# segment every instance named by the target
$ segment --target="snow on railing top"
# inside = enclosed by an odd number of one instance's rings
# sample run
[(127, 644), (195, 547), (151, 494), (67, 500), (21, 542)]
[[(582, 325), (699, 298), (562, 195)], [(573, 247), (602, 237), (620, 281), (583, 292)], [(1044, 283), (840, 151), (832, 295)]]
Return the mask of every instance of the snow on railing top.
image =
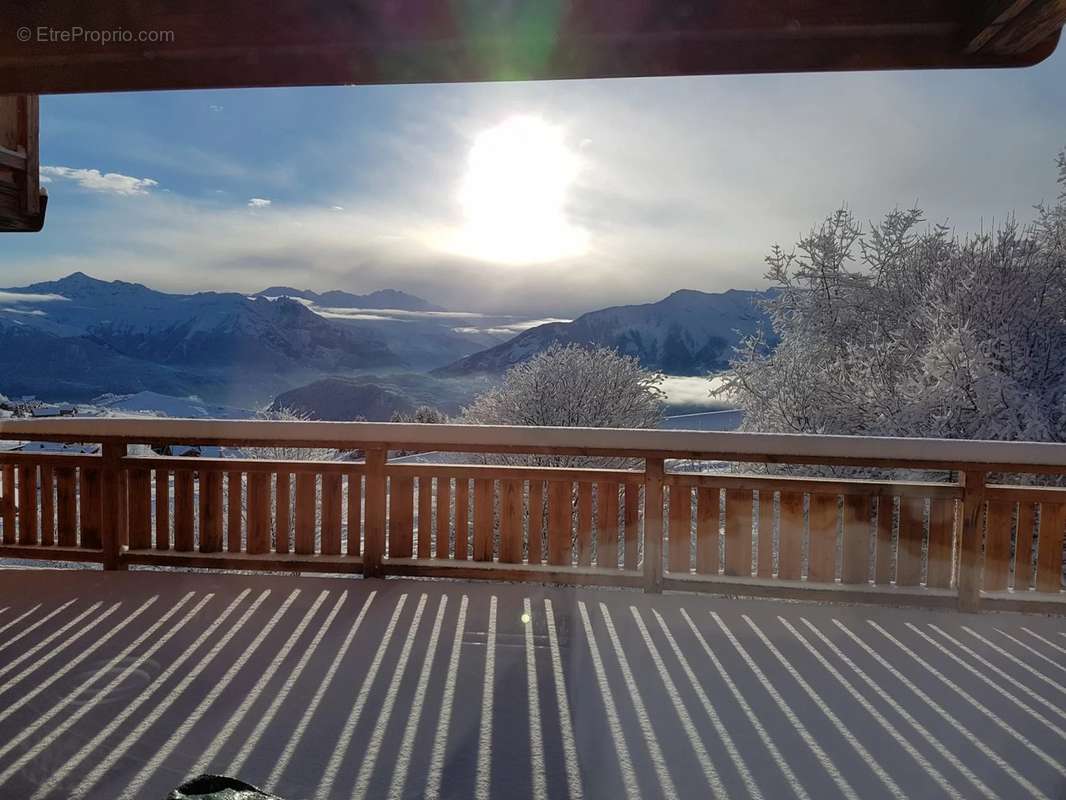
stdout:
[(68, 441), (123, 441), (139, 443), (325, 446), (336, 448), (414, 448), (474, 452), (548, 453), (678, 458), (719, 458), (725, 460), (796, 463), (857, 464), (875, 466), (921, 466), (938, 469), (977, 468), (1066, 472), (1066, 445), (1055, 443), (1009, 442), (823, 435), (657, 430), (353, 422), (91, 418), (67, 419), (0, 420), (0, 439)]

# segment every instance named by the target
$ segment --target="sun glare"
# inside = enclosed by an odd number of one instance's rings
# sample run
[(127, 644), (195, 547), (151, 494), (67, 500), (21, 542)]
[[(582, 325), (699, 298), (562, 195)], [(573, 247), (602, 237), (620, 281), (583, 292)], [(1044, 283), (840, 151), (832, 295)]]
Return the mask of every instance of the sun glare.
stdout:
[(579, 171), (579, 158), (567, 146), (562, 129), (533, 116), (515, 116), (479, 134), (470, 150), (466, 172), (459, 195), (465, 221), (455, 248), (464, 254), (490, 261), (515, 264), (551, 261), (582, 253), (588, 244), (585, 232), (570, 223), (567, 217), (568, 191)]

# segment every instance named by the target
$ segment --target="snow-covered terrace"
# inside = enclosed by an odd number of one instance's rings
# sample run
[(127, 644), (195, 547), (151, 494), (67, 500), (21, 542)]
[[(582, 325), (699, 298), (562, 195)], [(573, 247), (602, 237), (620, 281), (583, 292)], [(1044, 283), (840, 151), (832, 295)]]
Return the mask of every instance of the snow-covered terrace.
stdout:
[(936, 611), (499, 584), (175, 573), (17, 572), (0, 581), (0, 796), (25, 799), (162, 798), (176, 785), (203, 771), (231, 774), (288, 798), (474, 797), (996, 798), (1059, 798), (1066, 783), (1065, 632), (1060, 619), (1017, 614), (973, 615)]

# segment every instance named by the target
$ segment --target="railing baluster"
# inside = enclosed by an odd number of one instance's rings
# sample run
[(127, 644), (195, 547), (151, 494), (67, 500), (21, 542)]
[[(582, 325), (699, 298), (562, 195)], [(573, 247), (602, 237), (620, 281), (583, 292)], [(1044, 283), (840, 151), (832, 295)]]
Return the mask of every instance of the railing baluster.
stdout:
[(875, 584), (879, 586), (887, 586), (891, 584), (894, 572), (893, 533), (895, 502), (895, 498), (890, 496), (880, 496), (877, 503), (877, 511), (874, 576)]
[(222, 476), (220, 472), (212, 470), (199, 472), (200, 527), (199, 550), (203, 553), (213, 553), (222, 551), (222, 520), (223, 498)]
[(74, 468), (65, 467), (56, 469), (57, 495), (57, 533), (58, 545), (66, 547), (76, 547), (78, 543), (77, 514), (76, 474)]
[(556, 566), (571, 566), (572, 502), (572, 484), (564, 481), (551, 481), (549, 485), (548, 516), (548, 564)]
[(640, 504), (641, 486), (635, 483), (626, 483), (624, 489), (624, 508), (623, 512), (624, 522), (624, 569), (631, 571), (637, 570), (639, 566), (640, 529), (641, 525), (640, 514)]
[(54, 469), (51, 465), (43, 464), (41, 468), (41, 482), (40, 486), (41, 506), (41, 545), (46, 546), (53, 546), (55, 542), (55, 502)]
[(499, 560), (503, 563), (513, 564), (522, 562), (523, 528), (523, 483), (516, 480), (500, 481), (500, 543)]
[(618, 569), (619, 511), (619, 485), (615, 483), (601, 482), (597, 486), (597, 566)]
[(337, 473), (324, 473), (321, 478), (321, 518), (322, 538), (321, 553), (331, 555), (339, 555), (341, 551), (342, 503), (342, 488), (341, 475)]
[(389, 558), (398, 558), (407, 559), (413, 556), (413, 478), (392, 476), (389, 482), (390, 495), (388, 520), (389, 542)]
[[(467, 560), (471, 559), (470, 530), (470, 481), (464, 478), (456, 480), (455, 493), (455, 559), (460, 560)], [(491, 559), (491, 535), (489, 541), (489, 550)]]
[(422, 560), (431, 558), (432, 532), (432, 513), (433, 507), (432, 478), (422, 475), (418, 480), (418, 499), (417, 532), (418, 541), (417, 548), (417, 557)]
[(698, 574), (709, 575), (717, 575), (719, 570), (719, 508), (720, 492), (717, 488), (699, 487), (697, 494), (697, 538), (696, 569)]
[(244, 546), (243, 528), (244, 506), (243, 498), (244, 492), (243, 472), (231, 471), (227, 473), (227, 552), (237, 554), (243, 552)]
[[(645, 462), (644, 491), (644, 560), (643, 567), (645, 592), (661, 593), (663, 578), (663, 499), (664, 460), (660, 458), (647, 458)], [(749, 547), (749, 566), (750, 564), (750, 545)]]
[(127, 453), (127, 444), (105, 442), (102, 448), (103, 470), (83, 470), (83, 474), (90, 474), (89, 485), (96, 485), (93, 503), (97, 527), (95, 536), (103, 550), (103, 567), (108, 570), (125, 569), (121, 551), (127, 540), (127, 533), (123, 525), (126, 518), (122, 508), (126, 504), (125, 481), (125, 468), (121, 462)]
[(921, 577), (922, 546), (924, 535), (924, 498), (914, 497), (902, 497), (900, 507), (897, 553), (896, 586), (914, 587), (919, 585)]
[(983, 565), (981, 525), (981, 511), (985, 501), (985, 473), (976, 471), (964, 471), (959, 474), (960, 483), (963, 489), (962, 512), (962, 529), (960, 543), (960, 567), (958, 587), (958, 597), (959, 607), (963, 610), (976, 611), (979, 607), (981, 576)]
[(451, 478), (445, 475), (439, 475), (436, 480), (436, 497), (435, 501), (436, 511), (435, 532), (436, 536), (435, 547), (435, 558), (446, 561), (450, 560), (451, 520), (452, 516), (451, 489)]
[(592, 564), (592, 550), (593, 506), (592, 483), (580, 482), (577, 486), (577, 560), (578, 566), (587, 567)]
[(170, 503), (170, 471), (165, 469), (156, 469), (155, 474), (155, 533), (156, 539), (155, 546), (157, 550), (169, 550), (171, 546)]
[(1019, 505), (1014, 579), (1013, 587), (1017, 591), (1026, 591), (1031, 588), (1034, 575), (1033, 549), (1035, 521), (1035, 503), (1022, 500)]
[(759, 491), (756, 503), (758, 523), (757, 528), (756, 556), (755, 574), (761, 578), (773, 578), (773, 517), (774, 507), (772, 491)]
[(690, 565), (691, 535), (691, 489), (687, 486), (672, 485), (669, 490), (668, 541), (668, 567), (670, 572), (676, 574), (688, 574)]
[(1015, 504), (1011, 502), (989, 501), (986, 506), (985, 560), (982, 585), (985, 591), (1005, 591), (1008, 585), (1011, 531)]
[(363, 557), (364, 573), (365, 577), (380, 577), (383, 573), (382, 569), (385, 549), (386, 523), (386, 475), (385, 471), (387, 455), (385, 449), (371, 449), (366, 451), (365, 522), (365, 545)]
[(955, 500), (949, 499), (933, 498), (930, 507), (930, 527), (928, 553), (927, 580), (927, 587), (945, 589), (950, 588), (952, 579), (955, 524)]
[(179, 469), (174, 472), (174, 542), (175, 550), (179, 552), (192, 552), (195, 548), (195, 503), (193, 473), (191, 469)]
[(270, 473), (256, 471), (248, 473), (247, 526), (247, 553), (252, 554), (264, 554), (270, 552), (271, 516), (271, 509)]
[(17, 540), (20, 545), (36, 545), (38, 533), (37, 477), (39, 468), (35, 465), (21, 465), (18, 469), (18, 533)]
[(316, 477), (313, 473), (303, 472), (296, 472), (295, 523), (295, 553), (299, 555), (311, 555), (315, 553), (316, 498)]
[(842, 584), (860, 585), (868, 582), (870, 575), (870, 552), (871, 508), (870, 497), (863, 495), (845, 495), (843, 501), (843, 535), (841, 579)]
[(283, 470), (277, 473), (275, 492), (275, 551), (280, 554), (288, 554), (290, 550), (290, 540), (292, 532), (292, 513), (291, 492), (292, 474), (287, 470)]
[(101, 530), (101, 476), (99, 468), (94, 467), (79, 469), (79, 488), (78, 492), (80, 523), (80, 531), (81, 547), (86, 548), (100, 549), (102, 545)]
[(493, 536), (495, 511), (494, 507), (496, 482), (492, 480), (474, 480), (473, 531), (473, 557), (475, 561), (493, 561)]
[[(778, 577), (783, 580), (800, 580), (802, 576), (802, 550), (804, 535), (804, 493), (782, 491), (780, 495)], [(760, 534), (762, 526), (762, 519), (760, 515)]]
[(348, 489), (347, 512), (348, 525), (347, 530), (347, 555), (355, 557), (361, 556), (362, 548), (361, 542), (362, 532), (362, 475), (357, 473), (349, 473), (347, 480)]
[(726, 489), (725, 538), (725, 575), (750, 577), (752, 573), (752, 547), (753, 501), (752, 491), (743, 489)]
[(1066, 504), (1054, 503), (1042, 503), (1039, 533), (1038, 562), (1036, 581), (1036, 591), (1041, 592), (1060, 592), (1062, 588), (1064, 529), (1066, 525)]
[(528, 547), (528, 564), (543, 564), (544, 522), (544, 482), (540, 480), (531, 480), (529, 484), (528, 514), (529, 520)]
[(837, 496), (822, 494), (810, 494), (808, 514), (809, 522), (808, 581), (822, 583), (831, 583), (835, 582), (838, 524)]
[(0, 508), (0, 527), (2, 527), (2, 543), (7, 544), (16, 544), (16, 534), (15, 517), (16, 513), (15, 498), (15, 467), (8, 464), (0, 467)]
[(150, 471), (146, 469), (130, 469), (129, 474), (129, 546), (131, 550), (148, 549), (151, 545), (151, 478)]

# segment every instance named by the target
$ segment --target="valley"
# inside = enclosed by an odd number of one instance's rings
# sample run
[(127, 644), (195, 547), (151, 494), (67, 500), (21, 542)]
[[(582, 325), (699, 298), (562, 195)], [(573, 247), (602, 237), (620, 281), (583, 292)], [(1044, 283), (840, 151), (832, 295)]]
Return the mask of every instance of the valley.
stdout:
[(756, 303), (763, 293), (733, 290), (717, 294), (682, 289), (657, 302), (599, 309), (569, 320), (449, 310), (415, 295), (390, 288), (360, 295), (338, 290), (320, 292), (277, 285), (252, 294), (229, 292), (169, 293), (126, 281), (103, 281), (78, 272), (63, 278), (0, 290), (0, 394), (13, 399), (80, 404), (103, 413), (201, 414), (197, 409), (214, 408), (219, 416), (253, 416), (256, 409), (291, 409), (310, 418), (383, 420), (426, 404), (453, 415), (502, 376), (507, 369), (556, 343), (607, 346), (637, 358), (645, 368), (664, 373), (669, 408), (676, 411), (710, 411), (728, 404), (710, 397), (706, 376), (726, 369), (733, 348), (765, 320)]

